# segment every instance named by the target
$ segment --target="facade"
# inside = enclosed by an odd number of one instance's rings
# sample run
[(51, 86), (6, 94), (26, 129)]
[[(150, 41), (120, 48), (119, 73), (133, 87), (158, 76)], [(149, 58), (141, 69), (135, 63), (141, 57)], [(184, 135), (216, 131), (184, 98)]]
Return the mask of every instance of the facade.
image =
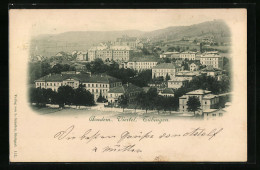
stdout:
[(221, 109), (210, 109), (204, 110), (202, 114), (204, 119), (207, 120), (213, 120), (223, 116), (226, 112), (224, 109), (220, 108)]
[(104, 61), (113, 61), (111, 60), (118, 61), (128, 61), (130, 56), (131, 56), (132, 52), (132, 50), (127, 46), (114, 46), (100, 45), (102, 46), (93, 47), (88, 50), (88, 59), (89, 61), (93, 61), (97, 58), (99, 58), (103, 60)]
[(180, 97), (179, 98), (179, 111), (184, 112), (188, 111), (187, 110), (187, 102), (189, 98), (190, 97), (194, 96), (198, 97), (199, 101), (200, 101), (201, 107), (200, 107), (202, 111), (209, 109), (214, 109), (217, 105), (219, 102), (219, 97), (210, 93), (212, 92), (210, 91), (200, 89), (197, 90), (189, 92), (184, 95)]
[(51, 89), (54, 91), (58, 91), (59, 86), (66, 86), (66, 85), (70, 86), (75, 89), (79, 87), (80, 84), (84, 85), (87, 91), (88, 90), (93, 95), (95, 100), (97, 100), (100, 95), (101, 94), (104, 98), (108, 99), (108, 93), (109, 89), (114, 87), (121, 86), (122, 84), (121, 80), (118, 79), (107, 75), (94, 75), (90, 76), (89, 74), (56, 74), (52, 75), (48, 75), (41, 78), (35, 81), (35, 84), (36, 88), (40, 88)]
[(176, 76), (176, 77), (180, 78), (184, 78), (190, 81), (195, 77), (201, 75), (200, 72), (196, 71), (190, 72), (192, 71), (181, 71), (177, 73)]
[(132, 59), (128, 62), (126, 62), (124, 68), (128, 68), (133, 69), (139, 71), (150, 69), (151, 69), (155, 66), (156, 66), (158, 62), (157, 63), (157, 59), (151, 58), (141, 58), (135, 57), (137, 58)]
[(197, 52), (192, 52), (188, 51), (190, 52), (181, 52), (180, 55), (180, 59), (186, 60), (184, 59), (191, 60), (196, 60), (196, 56)]
[(177, 73), (183, 70), (183, 67), (181, 67), (175, 64), (171, 63), (162, 63), (160, 64), (159, 64), (152, 68), (152, 77), (154, 78), (159, 77), (163, 76), (162, 77), (166, 78), (167, 75), (170, 76), (170, 79), (174, 78)]
[(188, 78), (182, 77), (176, 77), (172, 79), (167, 82), (168, 84), (168, 88), (178, 89), (179, 88), (187, 84), (189, 80)]
[(218, 54), (210, 53), (205, 53), (201, 55), (200, 62), (202, 65), (211, 66), (214, 68), (221, 69), (223, 69), (223, 57)]
[(130, 47), (130, 49), (134, 50), (138, 49), (142, 49), (144, 45), (138, 38), (134, 37), (130, 37), (126, 35), (121, 36), (123, 37), (117, 38), (115, 42), (113, 42), (113, 45), (118, 46), (126, 46)]
[(76, 60), (79, 61), (87, 61), (88, 60), (88, 56), (87, 52), (77, 52), (77, 55)]
[(117, 104), (118, 100), (119, 97), (123, 95), (125, 95), (127, 96), (130, 103), (134, 101), (136, 96), (143, 91), (143, 89), (130, 83), (128, 84), (126, 84), (112, 88), (109, 90), (108, 95), (108, 102), (112, 104)]

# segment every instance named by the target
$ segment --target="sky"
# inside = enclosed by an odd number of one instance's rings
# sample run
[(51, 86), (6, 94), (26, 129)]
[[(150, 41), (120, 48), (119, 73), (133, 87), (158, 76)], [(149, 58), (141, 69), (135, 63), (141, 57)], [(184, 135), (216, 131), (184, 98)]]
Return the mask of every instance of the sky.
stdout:
[(72, 31), (109, 31), (130, 30), (151, 31), (166, 28), (172, 26), (184, 26), (196, 24), (217, 19), (231, 19), (228, 14), (228, 9), (158, 9), (68, 9), (43, 9), (39, 10), (31, 9), (21, 9), (20, 12), (20, 21), (24, 20), (24, 23), (31, 23), (30, 31), (33, 36), (44, 34), (54, 34)]

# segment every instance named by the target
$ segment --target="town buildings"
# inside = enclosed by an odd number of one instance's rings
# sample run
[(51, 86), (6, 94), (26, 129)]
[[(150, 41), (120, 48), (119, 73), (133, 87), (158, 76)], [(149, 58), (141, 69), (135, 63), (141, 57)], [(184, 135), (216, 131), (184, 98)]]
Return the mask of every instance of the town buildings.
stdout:
[(80, 52), (82, 51), (78, 52), (77, 52), (76, 56), (77, 54), (76, 60), (79, 61), (87, 61), (88, 59), (88, 53), (86, 52)]
[(183, 67), (181, 67), (175, 64), (171, 63), (162, 63), (160, 64), (159, 64), (152, 68), (152, 74), (153, 78), (160, 77), (164, 77), (165, 80), (166, 76), (169, 76), (170, 78), (170, 79), (174, 78), (177, 73), (183, 70)]
[(97, 58), (99, 58), (103, 60), (104, 61), (113, 61), (111, 60), (118, 61), (128, 61), (133, 51), (127, 46), (110, 46), (103, 44), (100, 45), (95, 47), (90, 48), (88, 51), (88, 59), (89, 61), (93, 61)]
[(126, 35), (123, 35), (122, 37), (115, 39), (117, 40), (111, 43), (115, 46), (126, 46), (130, 47), (130, 49), (134, 50), (138, 49), (142, 49), (144, 46), (140, 39), (139, 39), (135, 37), (130, 37)]
[(59, 87), (68, 85), (75, 89), (79, 87), (81, 83), (84, 87), (85, 85), (86, 90), (90, 91), (91, 95), (92, 93), (96, 101), (101, 94), (105, 99), (108, 99), (108, 93), (109, 89), (114, 87), (121, 86), (122, 84), (121, 80), (118, 79), (107, 75), (103, 75), (103, 74), (98, 75), (80, 74), (70, 73), (68, 74), (58, 74), (48, 75), (36, 80), (35, 83), (36, 88), (41, 87), (39, 88), (51, 89), (54, 91), (58, 91)]
[(184, 52), (180, 53), (180, 59), (186, 60), (184, 59), (191, 60), (196, 60), (196, 56), (197, 52), (187, 51), (188, 52)]
[(179, 88), (187, 84), (189, 80), (188, 78), (184, 77), (175, 77), (170, 80), (168, 80), (167, 85), (168, 83), (168, 88), (178, 89)]
[(216, 108), (219, 102), (219, 97), (217, 95), (213, 95), (211, 92), (211, 91), (199, 89), (187, 93), (179, 98), (179, 111), (182, 112), (186, 112), (188, 107), (187, 104), (188, 99), (189, 101), (189, 97), (194, 97), (192, 96), (198, 97), (199, 100), (201, 105), (200, 109), (203, 111), (208, 109), (212, 109)]
[(142, 57), (138, 58), (140, 57), (135, 57), (134, 59), (130, 59), (128, 62), (124, 63), (124, 68), (128, 68), (133, 69), (139, 71), (137, 72), (144, 70), (151, 69), (155, 66), (157, 65), (158, 61), (158, 60), (154, 58), (150, 58), (146, 57), (147, 58)]
[(160, 58), (165, 58), (178, 59), (180, 58), (180, 52), (175, 52), (177, 51), (173, 52), (166, 52), (162, 54), (160, 54)]
[(202, 65), (211, 66), (214, 68), (223, 69), (223, 57), (221, 56), (217, 53), (203, 53), (200, 58), (200, 62)]
[(178, 72), (175, 76), (181, 78), (185, 78), (185, 79), (190, 81), (195, 77), (200, 75), (202, 74), (198, 71), (191, 71), (193, 72), (189, 71), (182, 71)]
[(135, 100), (137, 95), (143, 91), (143, 89), (130, 83), (128, 83), (123, 85), (114, 87), (109, 90), (108, 95), (108, 102), (112, 104), (117, 104), (119, 97), (123, 95), (127, 96), (128, 100), (130, 103), (134, 101)]
[(169, 88), (165, 88), (165, 89), (159, 92), (158, 95), (166, 97), (174, 97), (174, 93), (173, 89)]

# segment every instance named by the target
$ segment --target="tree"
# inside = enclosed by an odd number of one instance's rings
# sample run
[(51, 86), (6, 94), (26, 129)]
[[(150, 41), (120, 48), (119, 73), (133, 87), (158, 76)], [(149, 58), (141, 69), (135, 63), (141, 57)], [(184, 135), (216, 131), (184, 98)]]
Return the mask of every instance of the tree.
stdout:
[(81, 106), (94, 105), (94, 98), (92, 94), (88, 91), (87, 91), (83, 85), (80, 85), (76, 90), (75, 88), (73, 103), (74, 104), (77, 106), (75, 107), (79, 106), (79, 107)]
[(141, 107), (142, 109), (143, 107), (146, 111), (147, 114), (147, 111), (150, 107), (151, 106), (148, 96), (145, 92), (141, 92), (141, 94), (140, 92), (138, 96), (137, 94), (136, 100), (139, 104)]
[(102, 95), (101, 91), (100, 90), (100, 94), (97, 100), (97, 102), (101, 103), (105, 101), (106, 100)]
[(168, 74), (167, 72), (165, 80), (167, 81), (171, 79), (169, 75)]
[(201, 105), (201, 104), (198, 97), (194, 96), (191, 97), (190, 96), (187, 102), (187, 106), (188, 106), (187, 110), (189, 111), (193, 111), (195, 116), (195, 112), (199, 110)]
[(58, 88), (58, 92), (55, 100), (58, 105), (59, 103), (59, 107), (63, 108), (65, 104), (71, 105), (72, 104), (74, 99), (75, 99), (74, 94), (75, 96), (75, 93), (72, 87), (68, 86), (61, 86)]
[(128, 104), (128, 97), (125, 95), (121, 95), (118, 99), (118, 105), (123, 108), (123, 112), (124, 112), (124, 108), (126, 108)]
[(166, 108), (164, 106), (165, 102), (165, 98), (162, 96), (157, 95), (154, 99), (154, 105), (158, 112), (158, 115), (160, 110)]

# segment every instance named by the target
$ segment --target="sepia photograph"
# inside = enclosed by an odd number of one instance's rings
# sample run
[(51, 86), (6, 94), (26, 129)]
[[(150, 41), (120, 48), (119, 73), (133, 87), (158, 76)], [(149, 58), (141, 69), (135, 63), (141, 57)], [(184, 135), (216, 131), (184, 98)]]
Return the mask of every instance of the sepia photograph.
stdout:
[(10, 21), (9, 28), (10, 54), (9, 58), (10, 86), (10, 162), (116, 162), (142, 161), (149, 162), (210, 162), (247, 161), (247, 64), (246, 9), (58, 9), (10, 9), (9, 14)]

